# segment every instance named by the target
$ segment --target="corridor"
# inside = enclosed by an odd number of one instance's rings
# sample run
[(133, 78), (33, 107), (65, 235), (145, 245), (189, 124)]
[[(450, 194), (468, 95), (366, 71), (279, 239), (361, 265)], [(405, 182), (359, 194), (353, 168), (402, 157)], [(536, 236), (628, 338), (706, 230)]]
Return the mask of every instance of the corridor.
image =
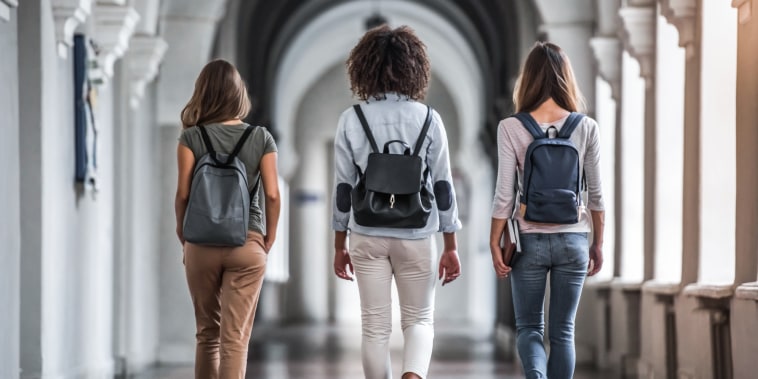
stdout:
[[(246, 378), (307, 379), (353, 379), (362, 377), (359, 327), (307, 326), (281, 328), (264, 326), (255, 329), (252, 337)], [(429, 377), (439, 379), (516, 379), (524, 377), (517, 365), (509, 359), (505, 359), (506, 353), (496, 348), (492, 338), (469, 328), (438, 326), (434, 352)], [(193, 376), (192, 367), (184, 365), (155, 368), (132, 379), (185, 379)], [(395, 338), (392, 342), (393, 377), (400, 378), (401, 341)], [(580, 367), (574, 379), (605, 379), (611, 374)]]
[[(331, 220), (335, 136), (339, 115), (355, 102), (344, 66), (351, 49), (370, 26), (385, 22), (391, 26), (410, 25), (426, 46), (432, 72), (425, 100), (444, 120), (461, 229), (457, 236), (463, 274), (452, 284), (437, 288), (435, 304), (436, 341), (430, 379), (522, 378), (515, 354), (515, 321), (509, 281), (495, 278), (488, 244), (497, 165), (497, 124), (514, 111), (513, 92), (520, 68), (535, 41), (551, 41), (567, 52), (585, 101), (584, 113), (597, 120), (605, 220), (603, 271), (585, 281), (575, 327), (577, 378), (642, 379), (755, 379), (758, 372), (758, 57), (758, 0), (0, 0), (0, 214), (0, 379), (158, 379), (191, 377), (196, 327), (176, 230), (177, 140), (182, 130), (180, 113), (193, 91), (195, 78), (207, 61), (219, 57), (235, 64), (244, 79), (253, 107), (245, 122), (266, 127), (276, 141), (282, 209), (277, 239), (270, 252), (251, 344), (248, 377), (278, 379), (360, 378), (358, 289), (355, 284), (334, 277)], [(393, 327), (394, 366), (399, 370), (399, 326)]]

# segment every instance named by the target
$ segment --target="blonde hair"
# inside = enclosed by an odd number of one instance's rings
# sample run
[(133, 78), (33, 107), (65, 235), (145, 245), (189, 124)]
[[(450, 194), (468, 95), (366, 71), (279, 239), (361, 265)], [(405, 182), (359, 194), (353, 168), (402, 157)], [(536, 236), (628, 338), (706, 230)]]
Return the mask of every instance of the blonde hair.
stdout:
[(534, 110), (551, 97), (561, 108), (574, 112), (584, 111), (584, 99), (578, 86), (568, 57), (557, 45), (546, 42), (537, 42), (530, 52), (523, 66), (515, 87), (513, 98), (516, 112), (530, 112)]
[(184, 129), (197, 125), (203, 125), (235, 119), (244, 119), (250, 111), (251, 105), (245, 84), (235, 66), (224, 60), (218, 59), (210, 62), (203, 67), (195, 83), (194, 91), (191, 98), (181, 112), (181, 119)]

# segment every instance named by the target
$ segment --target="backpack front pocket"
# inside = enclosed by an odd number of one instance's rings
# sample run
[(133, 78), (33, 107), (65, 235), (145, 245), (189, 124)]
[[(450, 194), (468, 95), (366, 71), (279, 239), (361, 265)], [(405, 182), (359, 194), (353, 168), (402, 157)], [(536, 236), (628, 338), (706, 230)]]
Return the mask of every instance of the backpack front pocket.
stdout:
[(578, 209), (577, 194), (571, 190), (563, 189), (547, 189), (530, 193), (527, 202), (524, 217), (525, 220), (535, 222), (565, 224), (572, 224), (578, 222)]

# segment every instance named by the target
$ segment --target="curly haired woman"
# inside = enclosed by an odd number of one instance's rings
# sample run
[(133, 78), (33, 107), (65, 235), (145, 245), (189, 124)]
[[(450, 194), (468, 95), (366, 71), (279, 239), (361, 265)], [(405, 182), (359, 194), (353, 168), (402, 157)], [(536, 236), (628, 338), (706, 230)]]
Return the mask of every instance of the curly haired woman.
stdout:
[[(335, 234), (334, 271), (339, 278), (353, 281), (352, 271), (358, 283), (362, 314), (362, 357), (364, 374), (367, 379), (388, 379), (392, 377), (388, 342), (391, 331), (391, 283), (394, 276), (398, 290), (404, 343), (402, 379), (426, 378), (430, 362), (434, 335), (433, 321), (436, 268), (445, 285), (461, 275), (455, 232), (460, 229), (449, 161), (446, 133), (440, 115), (418, 101), (425, 97), (430, 75), (430, 67), (424, 45), (410, 28), (404, 26), (394, 29), (384, 25), (368, 31), (354, 48), (346, 62), (353, 93), (363, 101), (357, 108), (350, 108), (341, 115), (334, 144), (335, 168), (333, 223)], [(419, 140), (419, 156), (429, 174), (423, 178), (424, 190), (434, 194), (428, 219), (421, 227), (410, 228), (367, 226), (356, 221), (351, 194), (367, 164), (372, 147), (359, 117), (359, 112), (379, 145), (398, 140), (411, 144)], [(433, 236), (438, 230), (443, 233), (444, 246), (440, 259), (435, 251)], [(421, 130), (428, 121), (428, 129), (425, 136)], [(349, 247), (346, 240), (350, 230)]]

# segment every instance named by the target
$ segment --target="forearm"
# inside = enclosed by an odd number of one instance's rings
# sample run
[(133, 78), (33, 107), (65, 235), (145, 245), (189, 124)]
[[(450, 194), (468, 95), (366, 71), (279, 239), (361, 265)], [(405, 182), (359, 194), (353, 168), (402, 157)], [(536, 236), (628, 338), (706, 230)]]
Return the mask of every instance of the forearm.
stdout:
[(336, 252), (342, 251), (346, 249), (346, 245), (347, 233), (346, 231), (335, 231), (334, 242), (334, 247)]
[(277, 228), (280, 215), (281, 201), (279, 197), (267, 197), (265, 203), (266, 230), (266, 236), (276, 236)]
[(592, 243), (601, 247), (603, 243), (604, 223), (604, 211), (590, 211), (591, 213), (593, 233), (593, 239)]
[(183, 225), (186, 210), (188, 202), (188, 198), (184, 198), (177, 195), (175, 198), (175, 210), (176, 222), (177, 228), (181, 228)]
[(453, 250), (457, 250), (457, 242), (456, 235), (453, 231), (453, 233), (443, 233), (443, 238), (444, 250), (447, 251)]
[(490, 243), (490, 248), (500, 249), (501, 238), (506, 225), (506, 219), (492, 218), (491, 220)]

